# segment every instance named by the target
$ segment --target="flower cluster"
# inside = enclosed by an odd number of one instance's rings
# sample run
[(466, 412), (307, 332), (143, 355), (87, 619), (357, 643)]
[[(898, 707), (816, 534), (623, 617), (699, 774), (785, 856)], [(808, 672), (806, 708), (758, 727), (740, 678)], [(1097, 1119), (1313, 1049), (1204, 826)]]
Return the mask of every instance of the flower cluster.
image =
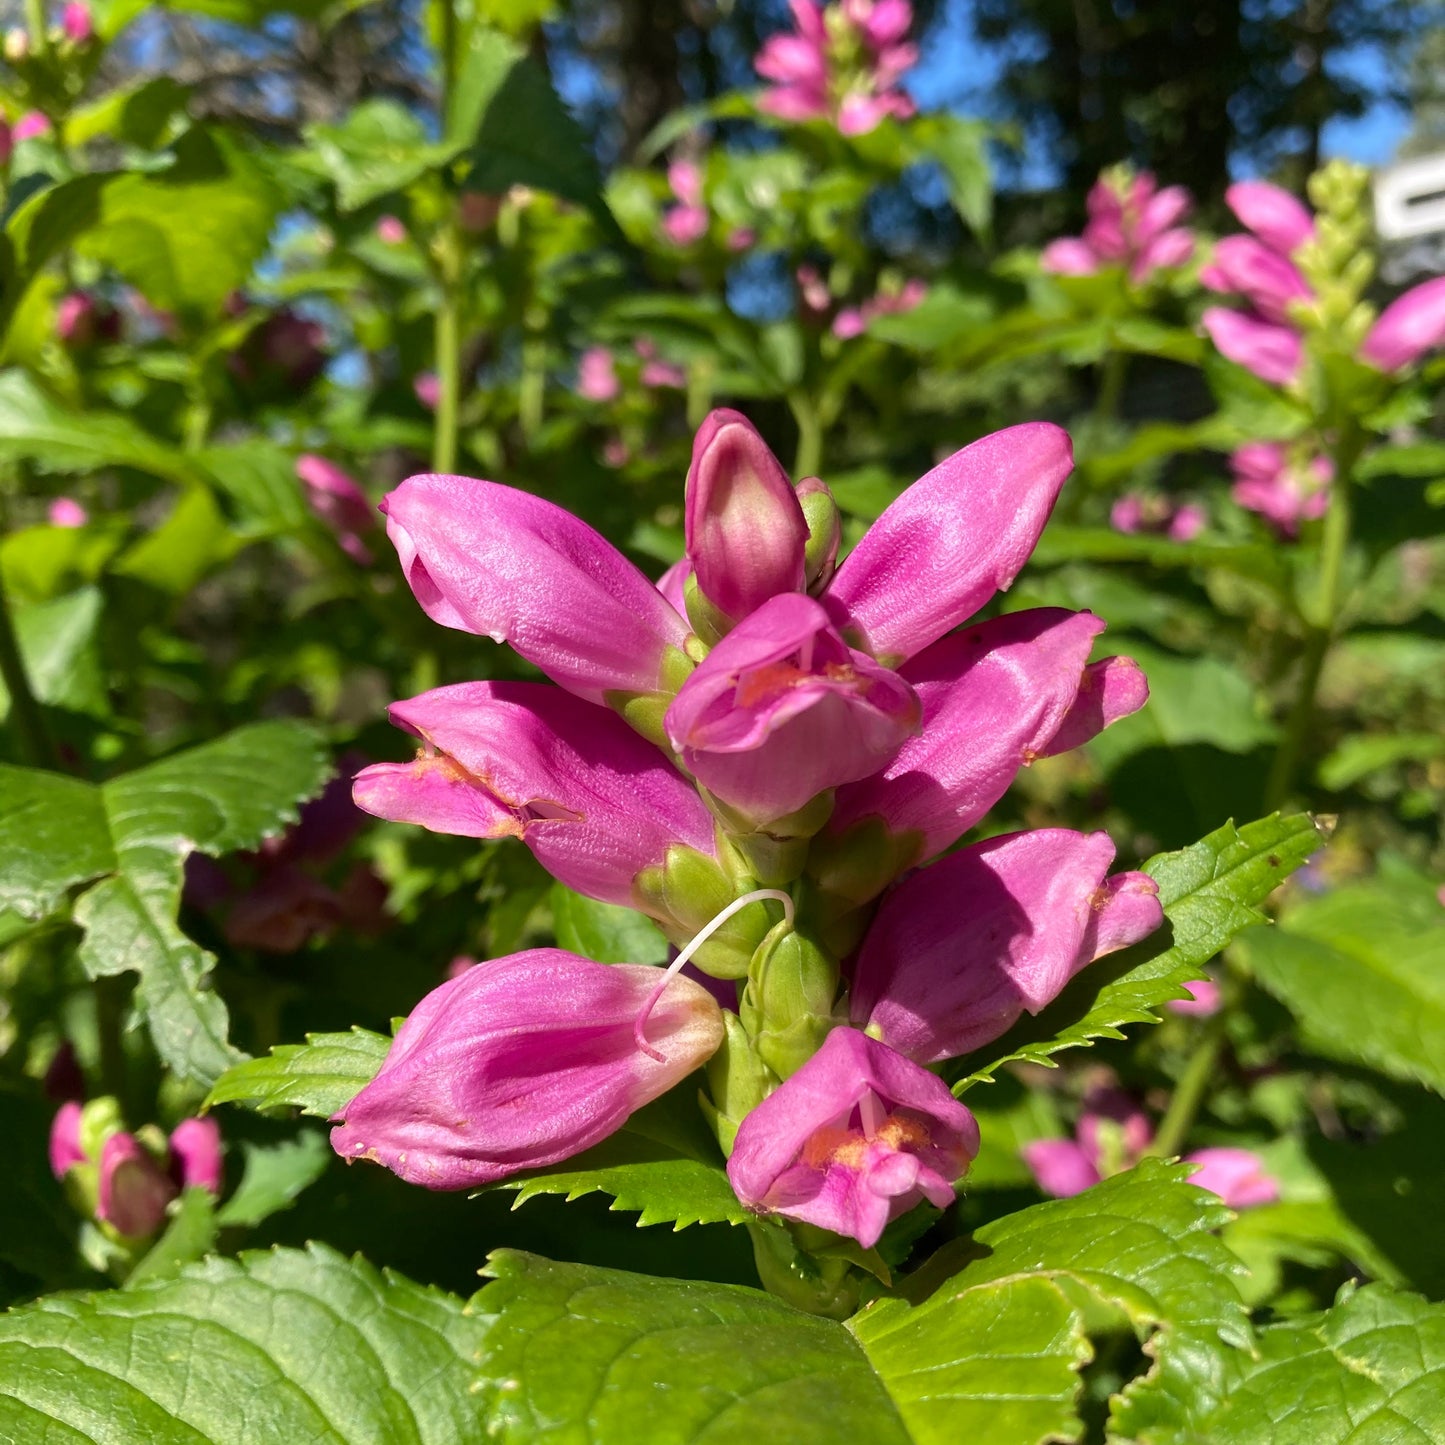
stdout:
[(104, 1095), (83, 1105), (75, 1099), (62, 1104), (52, 1123), (48, 1153), (53, 1174), (64, 1182), (81, 1211), (97, 1220), (111, 1241), (120, 1245), (142, 1243), (156, 1232), (166, 1217), (167, 1207), (185, 1188), (200, 1187), (219, 1197), (222, 1188), (223, 1158), (219, 1128), (211, 1117), (182, 1119), (168, 1138), (151, 1124), (133, 1133), (124, 1129), (116, 1099)]
[(1193, 206), (1188, 192), (1178, 185), (1161, 189), (1150, 172), (1135, 172), (1122, 165), (1102, 173), (1087, 196), (1088, 220), (1081, 236), (1057, 239), (1044, 249), (1040, 262), (1046, 271), (1062, 275), (1090, 275), (1111, 267), (1124, 267), (1133, 283), (1143, 285), (1159, 270), (1182, 266), (1192, 257), (1195, 245), (1193, 233), (1181, 224)]
[(906, 120), (916, 112), (911, 98), (897, 88), (898, 79), (918, 61), (917, 47), (906, 40), (913, 18), (909, 0), (842, 0), (841, 4), (826, 7), (813, 0), (789, 0), (795, 29), (768, 39), (754, 61), (758, 74), (772, 83), (758, 102), (762, 111), (788, 121), (831, 120), (844, 136), (857, 136), (873, 130), (888, 116)]
[[(386, 498), (387, 529), (416, 598), (433, 621), (508, 644), (552, 680), (452, 684), (392, 706), (391, 719), (419, 740), (414, 760), (369, 766), (355, 778), (354, 799), (369, 813), (467, 837), (520, 839), (555, 878), (585, 896), (645, 912), (683, 952), (667, 972), (541, 948), (467, 968), (422, 1000), (401, 1030), (378, 1076), (338, 1116), (334, 1147), (434, 1188), (468, 1188), (570, 1157), (618, 1129), (632, 1112), (706, 1065), (705, 1105), (740, 1200), (755, 1211), (819, 1225), (872, 1247), (888, 1222), (924, 1199), (945, 1204), (979, 1147), (975, 1122), (930, 1066), (977, 1049), (1052, 1000), (1080, 967), (1151, 932), (1162, 919), (1154, 881), (1140, 873), (1109, 874), (1115, 850), (1108, 836), (1042, 828), (953, 849), (1032, 760), (1074, 748), (1146, 701), (1144, 677), (1127, 658), (1089, 661), (1103, 624), (1090, 613), (1044, 608), (968, 622), (1024, 566), (1072, 465), (1068, 436), (1050, 424), (1027, 424), (985, 437), (945, 460), (900, 496), (840, 564), (838, 508), (821, 480), (792, 481), (749, 421), (717, 410), (700, 427), (685, 487), (686, 557), (656, 585), (582, 521), (539, 497), (489, 482), (436, 474), (413, 477)], [(713, 988), (676, 972), (690, 960)]]
[[(1107, 1084), (1090, 1090), (1085, 1098), (1073, 1139), (1045, 1139), (1024, 1146), (1021, 1152), (1041, 1191), (1058, 1198), (1079, 1194), (1111, 1175), (1134, 1166), (1153, 1143), (1153, 1129), (1148, 1117), (1127, 1092)], [(1211, 1147), (1185, 1155), (1183, 1161), (1198, 1166), (1190, 1182), (1217, 1195), (1227, 1206), (1237, 1209), (1271, 1203), (1279, 1198), (1279, 1186), (1253, 1151), (1230, 1147)]]
[(1239, 448), (1231, 455), (1230, 464), (1235, 479), (1231, 494), (1238, 504), (1265, 517), (1283, 538), (1297, 537), (1301, 521), (1320, 518), (1327, 511), (1334, 468), (1329, 458), (1304, 447), (1268, 442), (1251, 442)]
[(1113, 503), (1110, 513), (1110, 525), (1121, 534), (1156, 533), (1178, 542), (1190, 542), (1206, 528), (1208, 520), (1206, 510), (1197, 503), (1175, 503), (1162, 496), (1126, 492)]
[[(1200, 281), (1213, 291), (1242, 298), (1247, 308), (1210, 307), (1201, 320), (1219, 352), (1273, 385), (1287, 386), (1297, 381), (1305, 368), (1306, 350), (1302, 321), (1318, 308), (1319, 292), (1306, 274), (1323, 240), (1316, 218), (1296, 197), (1264, 181), (1235, 183), (1226, 193), (1227, 204), (1250, 234), (1228, 236), (1216, 244), (1211, 261), (1200, 272)], [(1436, 278), (1416, 286), (1395, 300), (1369, 329), (1357, 351), (1358, 359), (1379, 371), (1393, 373), (1415, 364), (1430, 350), (1445, 343), (1445, 278)]]

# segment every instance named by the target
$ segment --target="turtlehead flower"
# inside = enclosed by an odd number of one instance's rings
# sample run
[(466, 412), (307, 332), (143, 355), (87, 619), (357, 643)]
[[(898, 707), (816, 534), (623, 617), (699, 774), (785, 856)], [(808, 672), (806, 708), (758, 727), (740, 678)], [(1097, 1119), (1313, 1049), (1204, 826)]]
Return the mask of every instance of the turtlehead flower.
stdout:
[(1278, 443), (1255, 442), (1239, 448), (1231, 455), (1230, 463), (1235, 479), (1231, 494), (1238, 504), (1265, 517), (1283, 538), (1296, 538), (1301, 521), (1321, 518), (1329, 506), (1329, 488), (1334, 469), (1327, 456), (1300, 456), (1297, 451)]
[(99, 1189), (95, 1216), (125, 1238), (141, 1239), (153, 1234), (164, 1220), (168, 1205), (180, 1193), (175, 1183), (134, 1135), (122, 1131), (110, 1135), (103, 1144), (99, 1164)]
[(16, 121), (12, 129), (13, 138), (16, 143), (38, 138), (49, 134), (52, 128), (50, 120), (42, 112), (30, 111), (22, 114)]
[(1146, 873), (1107, 875), (1115, 847), (1106, 833), (1083, 834), (1063, 829), (1043, 829), (990, 839), (960, 850), (905, 879), (885, 897), (857, 957), (850, 1004), (852, 1022), (919, 1064), (962, 1056), (998, 1037), (1025, 1012), (1038, 1013), (1088, 962), (1144, 938), (1163, 922), (1156, 883)]
[(76, 45), (84, 45), (92, 39), (94, 34), (94, 24), (89, 5), (83, 0), (69, 0), (62, 10), (62, 30), (66, 38)]
[(1110, 510), (1110, 526), (1122, 534), (1157, 533), (1179, 542), (1191, 541), (1207, 527), (1207, 512), (1197, 503), (1176, 504), (1163, 496), (1146, 496), (1132, 492), (1117, 499)]
[(1186, 189), (1175, 185), (1160, 189), (1154, 174), (1117, 167), (1100, 175), (1087, 197), (1088, 221), (1081, 236), (1062, 238), (1045, 247), (1040, 260), (1044, 270), (1059, 275), (1090, 275), (1113, 266), (1125, 267), (1133, 284), (1145, 284), (1157, 271), (1179, 267), (1191, 258), (1195, 245), (1192, 232), (1178, 223), (1186, 218), (1193, 205)]
[(319, 455), (303, 454), (296, 459), (295, 470), (304, 490), (308, 507), (329, 529), (348, 556), (361, 565), (370, 565), (375, 558), (363, 538), (379, 530), (379, 517), (374, 505), (354, 480), (343, 470)]
[(172, 1178), (179, 1188), (201, 1188), (219, 1197), (222, 1188), (223, 1158), (220, 1129), (214, 1119), (209, 1117), (191, 1117), (181, 1121), (171, 1133), (169, 1141), (172, 1165)]
[(1445, 345), (1445, 277), (1437, 277), (1408, 290), (1387, 307), (1367, 335), (1360, 351), (1360, 358), (1383, 372), (1397, 372), (1417, 363), (1429, 352)]
[(53, 1118), (49, 1138), (49, 1162), (52, 1172), (57, 1179), (63, 1179), (72, 1167), (85, 1162), (86, 1156), (81, 1146), (80, 1138), (82, 1118), (82, 1104), (76, 1100), (66, 1100)]
[(338, 1114), (331, 1142), (342, 1157), (378, 1162), (409, 1181), (438, 1191), (476, 1187), (571, 1157), (614, 1133), (636, 1109), (672, 1088), (714, 1053), (724, 1037), (721, 1011), (708, 990), (686, 978), (672, 977), (646, 1019), (645, 1050), (639, 1047), (633, 1031), (663, 975), (648, 965), (601, 964), (555, 949), (536, 949), (470, 968), (424, 997), (401, 1028), (377, 1077)]
[(621, 385), (616, 373), (614, 361), (610, 351), (604, 347), (595, 346), (585, 349), (579, 358), (577, 388), (578, 394), (587, 400), (601, 402), (613, 401), (620, 393)]
[(915, 692), (896, 674), (845, 643), (818, 602), (799, 594), (783, 594), (769, 600), (722, 640), (684, 684), (665, 716), (668, 738), (698, 782), (732, 808), (760, 826), (791, 814), (825, 790), (866, 777), (888, 761), (919, 724), (922, 711)]
[(660, 359), (655, 344), (646, 339), (640, 339), (634, 343), (634, 349), (643, 362), (639, 377), (642, 385), (651, 389), (672, 389), (685, 390), (688, 383), (686, 370), (679, 365)]
[(1169, 1001), (1165, 1006), (1169, 1012), (1184, 1016), (1207, 1017), (1217, 1013), (1221, 1005), (1221, 991), (1219, 983), (1210, 977), (1185, 984), (1189, 998)]
[(440, 401), (440, 381), (435, 372), (426, 372), (417, 375), (413, 381), (413, 392), (419, 402), (428, 410), (435, 412)]
[(856, 1030), (839, 1027), (828, 1035), (819, 1051), (743, 1119), (728, 1166), (728, 1176), (739, 1199), (752, 1210), (803, 1221), (856, 1239), (864, 1248), (874, 1247), (887, 1224), (925, 1200), (942, 1209), (954, 1203), (954, 1187), (979, 1151), (979, 1132), (974, 1118), (938, 1077)]
[(662, 230), (667, 239), (676, 245), (684, 247), (692, 245), (706, 235), (709, 227), (709, 212), (704, 201), (703, 178), (700, 166), (692, 160), (673, 161), (668, 170), (668, 183), (678, 203), (665, 212), (662, 221)]
[(867, 134), (889, 116), (907, 120), (916, 110), (911, 98), (897, 88), (898, 80), (918, 61), (917, 47), (905, 40), (914, 18), (908, 0), (843, 0), (842, 4), (824, 7), (811, 0), (789, 0), (795, 29), (767, 40), (753, 62), (760, 77), (773, 83), (761, 94), (759, 109), (787, 122), (830, 119), (844, 136)]
[(1216, 1195), (1228, 1206), (1237, 1210), (1274, 1202), (1280, 1197), (1279, 1182), (1266, 1172), (1263, 1162), (1253, 1151), (1239, 1148), (1217, 1147), (1199, 1150), (1184, 1156), (1186, 1162), (1200, 1166), (1189, 1182)]
[(375, 815), (471, 838), (519, 837), (551, 874), (585, 896), (632, 907), (634, 878), (662, 861), (670, 845), (680, 842), (711, 858), (716, 855), (712, 821), (695, 791), (658, 751), (612, 712), (540, 683), (478, 682), (443, 687), (390, 707), (391, 721), (422, 739), (425, 748), (412, 763), (377, 763), (358, 772), (352, 789), (357, 806)]
[(919, 278), (910, 278), (897, 290), (879, 292), (856, 307), (849, 307), (839, 311), (831, 326), (832, 333), (841, 339), (850, 339), (865, 332), (873, 320), (881, 316), (905, 314), (916, 308), (927, 296), (927, 284)]
[(71, 497), (58, 497), (50, 503), (47, 510), (47, 520), (51, 526), (65, 528), (77, 528), (85, 526), (89, 519), (88, 511), (81, 503)]

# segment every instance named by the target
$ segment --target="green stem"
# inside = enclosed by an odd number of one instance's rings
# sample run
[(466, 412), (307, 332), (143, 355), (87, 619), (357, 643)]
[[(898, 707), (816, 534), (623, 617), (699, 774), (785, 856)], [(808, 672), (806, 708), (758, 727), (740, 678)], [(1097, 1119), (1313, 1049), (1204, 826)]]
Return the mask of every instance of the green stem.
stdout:
[(10, 715), (22, 760), (37, 767), (55, 767), (55, 753), (41, 707), (34, 695), (15, 632), (2, 578), (0, 578), (0, 673), (10, 697)]
[(1178, 1082), (1167, 1110), (1148, 1152), (1161, 1157), (1175, 1156), (1181, 1152), (1212, 1083), (1224, 1042), (1225, 1013), (1222, 1009), (1207, 1022)]
[(448, 266), (442, 281), (442, 293), (435, 320), (435, 356), (438, 390), (432, 461), (434, 472), (451, 473), (456, 466), (460, 378), (460, 306), (456, 282)]
[(519, 422), (523, 436), (530, 445), (543, 422), (545, 394), (547, 349), (545, 336), (540, 332), (545, 318), (533, 314), (530, 307), (525, 322), (528, 329), (522, 344), (522, 370), (519, 389)]
[(1112, 420), (1117, 418), (1127, 375), (1128, 353), (1112, 349), (1106, 356), (1102, 366), (1099, 387), (1095, 407), (1096, 414), (1103, 419)]
[(456, 10), (454, 0), (442, 0), (441, 11), (440, 61), (441, 65), (441, 120), (443, 132), (447, 128), (450, 118), (450, 107), (455, 90), (457, 67), (457, 44), (458, 30)]
[(102, 1093), (113, 1095), (120, 1100), (123, 1108), (130, 1102), (127, 1098), (127, 1068), (123, 1040), (124, 1018), (130, 987), (124, 975), (111, 975), (96, 979), (94, 983), (96, 1014), (99, 1070)]
[(800, 392), (789, 393), (788, 401), (799, 431), (793, 467), (794, 481), (819, 474), (822, 464), (822, 426), (818, 411), (811, 398)]
[(50, 49), (45, 0), (26, 0), (25, 8), (32, 52), (37, 56), (43, 58), (49, 54)]
[(1315, 722), (1315, 704), (1319, 681), (1335, 634), (1343, 591), (1343, 573), (1350, 528), (1350, 480), (1348, 468), (1337, 466), (1329, 508), (1325, 515), (1321, 549), (1321, 566), (1316, 614), (1311, 621), (1303, 655), (1299, 685), (1267, 783), (1265, 798), (1267, 811), (1281, 807), (1290, 796), (1301, 756)]

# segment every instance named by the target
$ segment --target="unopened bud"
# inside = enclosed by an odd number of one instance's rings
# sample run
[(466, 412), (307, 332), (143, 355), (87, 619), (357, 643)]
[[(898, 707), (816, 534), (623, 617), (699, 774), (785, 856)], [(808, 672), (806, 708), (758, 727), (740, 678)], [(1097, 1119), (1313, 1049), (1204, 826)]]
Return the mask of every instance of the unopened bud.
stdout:
[(809, 477), (799, 482), (795, 490), (808, 528), (808, 536), (804, 557), (807, 589), (815, 595), (822, 592), (832, 576), (841, 539), (841, 513), (828, 487), (819, 478)]
[(787, 1078), (812, 1057), (837, 1021), (833, 1012), (839, 984), (838, 964), (815, 943), (786, 923), (774, 927), (754, 956), (741, 1003), (741, 1014), (760, 1059), (781, 1078)]
[(779, 1082), (754, 1051), (746, 1030), (738, 1016), (729, 1011), (723, 1011), (724, 1041), (705, 1067), (711, 1097), (701, 1100), (725, 1156), (730, 1155), (738, 1127), (746, 1116)]

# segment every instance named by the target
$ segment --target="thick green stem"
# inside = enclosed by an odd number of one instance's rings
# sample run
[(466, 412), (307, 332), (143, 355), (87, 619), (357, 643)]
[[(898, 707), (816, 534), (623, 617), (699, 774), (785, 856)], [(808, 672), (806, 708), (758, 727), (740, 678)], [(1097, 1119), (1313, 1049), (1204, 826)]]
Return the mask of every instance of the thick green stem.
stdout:
[(1321, 547), (1321, 565), (1318, 594), (1305, 645), (1298, 688), (1268, 780), (1265, 797), (1266, 809), (1280, 808), (1291, 795), (1300, 759), (1315, 721), (1315, 702), (1319, 681), (1335, 634), (1343, 591), (1344, 560), (1348, 544), (1350, 524), (1350, 480), (1347, 468), (1337, 467), (1329, 508), (1326, 512)]
[(822, 465), (822, 425), (818, 410), (811, 398), (802, 393), (796, 392), (789, 395), (788, 399), (799, 433), (793, 468), (794, 481), (818, 475)]
[(1174, 1156), (1181, 1152), (1210, 1088), (1224, 1042), (1225, 1014), (1222, 1010), (1207, 1022), (1179, 1080), (1149, 1152), (1162, 1157)]
[(41, 707), (32, 690), (13, 624), (2, 578), (0, 578), (0, 673), (10, 697), (10, 718), (22, 760), (36, 767), (55, 767), (55, 753)]
[(1102, 365), (1098, 392), (1095, 407), (1096, 414), (1103, 419), (1112, 420), (1117, 418), (1127, 376), (1128, 353), (1114, 350), (1107, 353)]
[(435, 357), (438, 391), (434, 433), (432, 462), (434, 472), (451, 473), (456, 466), (460, 380), (460, 310), (457, 284), (448, 267), (442, 282), (442, 294), (435, 320)]
[(47, 56), (50, 49), (45, 0), (26, 0), (25, 8), (32, 52), (39, 57)]

